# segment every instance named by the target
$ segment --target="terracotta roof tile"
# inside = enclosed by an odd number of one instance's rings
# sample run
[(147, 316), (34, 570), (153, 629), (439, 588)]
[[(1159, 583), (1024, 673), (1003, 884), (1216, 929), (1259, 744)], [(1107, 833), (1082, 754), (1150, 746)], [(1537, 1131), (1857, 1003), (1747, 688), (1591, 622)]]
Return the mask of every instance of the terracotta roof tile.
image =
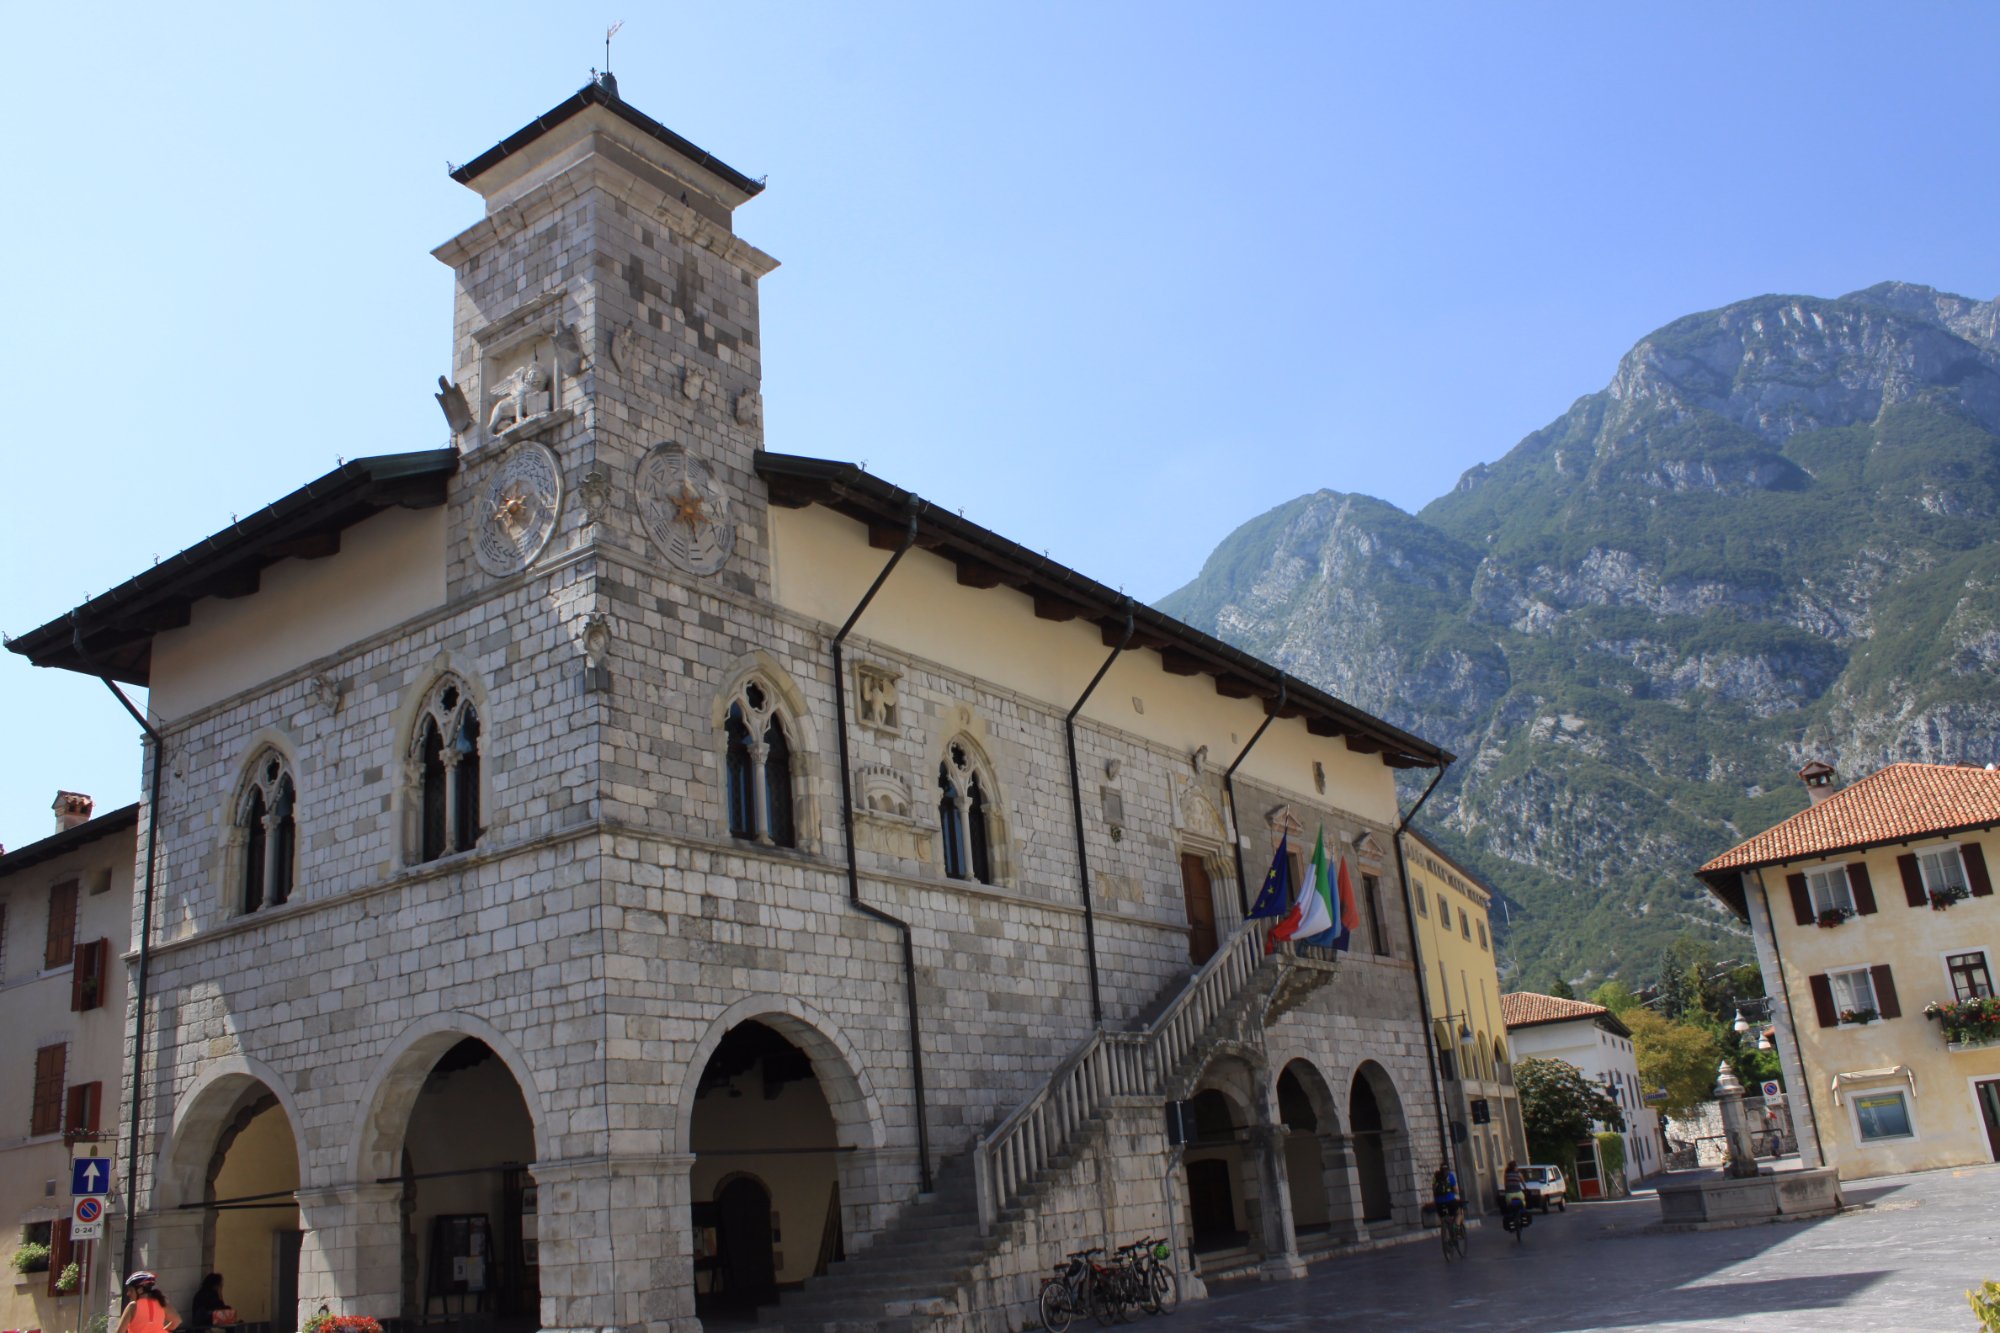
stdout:
[(1582, 1018), (1594, 1018), (1611, 1013), (1606, 1007), (1592, 1003), (1528, 992), (1505, 993), (1501, 998), (1504, 1024), (1510, 1028)]
[(1894, 763), (1856, 782), (1709, 861), (1695, 873), (1702, 875), (1818, 856), (2000, 821), (2000, 771), (1968, 766)]

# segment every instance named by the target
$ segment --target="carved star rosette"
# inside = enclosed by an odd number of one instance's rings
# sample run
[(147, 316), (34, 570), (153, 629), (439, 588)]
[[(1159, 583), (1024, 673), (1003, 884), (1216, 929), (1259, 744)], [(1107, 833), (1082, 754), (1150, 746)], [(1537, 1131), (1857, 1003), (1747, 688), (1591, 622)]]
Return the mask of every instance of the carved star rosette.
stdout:
[(502, 461), (483, 494), (474, 517), (474, 554), (482, 569), (501, 577), (522, 570), (540, 554), (554, 532), (562, 501), (562, 479), (556, 459), (549, 449), (539, 444), (521, 444)]
[(679, 445), (663, 442), (650, 451), (639, 467), (637, 492), (642, 521), (651, 539), (671, 563), (693, 574), (710, 574), (720, 569), (733, 551), (736, 533), (726, 494), (706, 464)]

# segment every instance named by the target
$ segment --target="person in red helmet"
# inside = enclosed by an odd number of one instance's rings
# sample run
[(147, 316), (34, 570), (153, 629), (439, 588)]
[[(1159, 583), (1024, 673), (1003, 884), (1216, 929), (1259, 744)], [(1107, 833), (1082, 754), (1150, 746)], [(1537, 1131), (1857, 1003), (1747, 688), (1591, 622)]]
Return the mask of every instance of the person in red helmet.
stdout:
[(181, 1319), (168, 1300), (157, 1291), (157, 1276), (149, 1270), (138, 1270), (129, 1276), (125, 1285), (127, 1301), (114, 1328), (114, 1333), (172, 1333), (180, 1327)]

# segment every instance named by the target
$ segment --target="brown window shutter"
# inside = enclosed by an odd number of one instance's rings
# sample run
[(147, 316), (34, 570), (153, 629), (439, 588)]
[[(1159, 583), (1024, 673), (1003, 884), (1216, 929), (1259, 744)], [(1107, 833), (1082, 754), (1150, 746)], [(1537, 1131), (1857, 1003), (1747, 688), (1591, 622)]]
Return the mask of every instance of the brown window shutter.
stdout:
[(35, 1136), (55, 1134), (62, 1130), (63, 1094), (67, 1049), (65, 1043), (39, 1048), (36, 1053), (35, 1078), (32, 1098), (30, 1135)]
[(59, 1295), (58, 1284), (62, 1272), (74, 1259), (74, 1249), (71, 1237), (71, 1218), (57, 1218), (52, 1227), (47, 1284), (48, 1295)]
[(1907, 853), (1897, 856), (1897, 864), (1905, 891), (1907, 904), (1912, 907), (1926, 906), (1928, 901), (1916, 855)]
[(104, 1001), (105, 968), (108, 957), (108, 938), (75, 945), (70, 1008), (74, 1012), (88, 1011), (100, 1007)]
[(49, 896), (49, 913), (46, 930), (44, 969), (49, 970), (61, 967), (73, 961), (77, 907), (77, 882), (72, 881), (52, 886)]
[(1876, 914), (1878, 907), (1872, 886), (1872, 880), (1865, 863), (1857, 861), (1846, 866), (1857, 914)]
[(1809, 983), (1820, 1027), (1833, 1027), (1838, 1025), (1839, 1019), (1834, 1003), (1829, 977), (1825, 974), (1814, 974), (1809, 977)]
[(1810, 925), (1814, 923), (1815, 917), (1805, 876), (1801, 874), (1792, 874), (1786, 877), (1798, 925)]
[(1871, 967), (1871, 976), (1876, 996), (1877, 1006), (1882, 1019), (1893, 1019), (1901, 1016), (1901, 1010), (1890, 966), (1885, 964)]
[(84, 1133), (93, 1134), (100, 1131), (101, 1097), (101, 1082), (94, 1081), (89, 1083), (74, 1085), (69, 1088), (66, 1127), (74, 1137)]
[(1972, 896), (1989, 896), (1994, 893), (1982, 847), (1978, 842), (1966, 842), (1960, 849), (1968, 883)]

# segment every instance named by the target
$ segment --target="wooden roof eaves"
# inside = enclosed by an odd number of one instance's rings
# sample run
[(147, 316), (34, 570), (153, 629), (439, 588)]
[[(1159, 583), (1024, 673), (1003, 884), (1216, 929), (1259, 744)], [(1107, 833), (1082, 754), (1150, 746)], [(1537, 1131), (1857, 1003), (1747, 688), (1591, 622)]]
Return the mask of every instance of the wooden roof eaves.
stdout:
[(1173, 654), (1177, 669), (1192, 667), (1262, 700), (1268, 712), (1284, 694), (1287, 714), (1303, 716), (1313, 734), (1348, 737), (1352, 748), (1373, 753), (1391, 767), (1442, 767), (1454, 761), (1454, 755), (1286, 674), (1267, 663), (965, 519), (848, 463), (765, 451), (757, 454), (756, 467), (777, 506), (795, 508), (818, 504), (839, 512), (877, 533), (891, 525), (904, 528), (914, 508), (923, 532), (917, 542), (963, 568), (970, 564), (999, 575), (995, 586), (1005, 584), (1036, 600), (1039, 610), (1076, 606), (1114, 645), (1122, 634), (1128, 605), (1135, 628), (1129, 645)]
[(391, 507), (428, 508), (444, 503), (446, 484), (459, 465), (456, 450), (442, 449), (355, 459), (48, 623), (6, 642), (6, 647), (37, 665), (99, 675), (142, 687), (149, 683), (151, 640), (160, 631), (188, 624), (193, 603), (206, 597), (241, 596), (253, 591), (263, 569), (286, 558), (319, 558), (339, 550), (338, 534), (346, 528)]

